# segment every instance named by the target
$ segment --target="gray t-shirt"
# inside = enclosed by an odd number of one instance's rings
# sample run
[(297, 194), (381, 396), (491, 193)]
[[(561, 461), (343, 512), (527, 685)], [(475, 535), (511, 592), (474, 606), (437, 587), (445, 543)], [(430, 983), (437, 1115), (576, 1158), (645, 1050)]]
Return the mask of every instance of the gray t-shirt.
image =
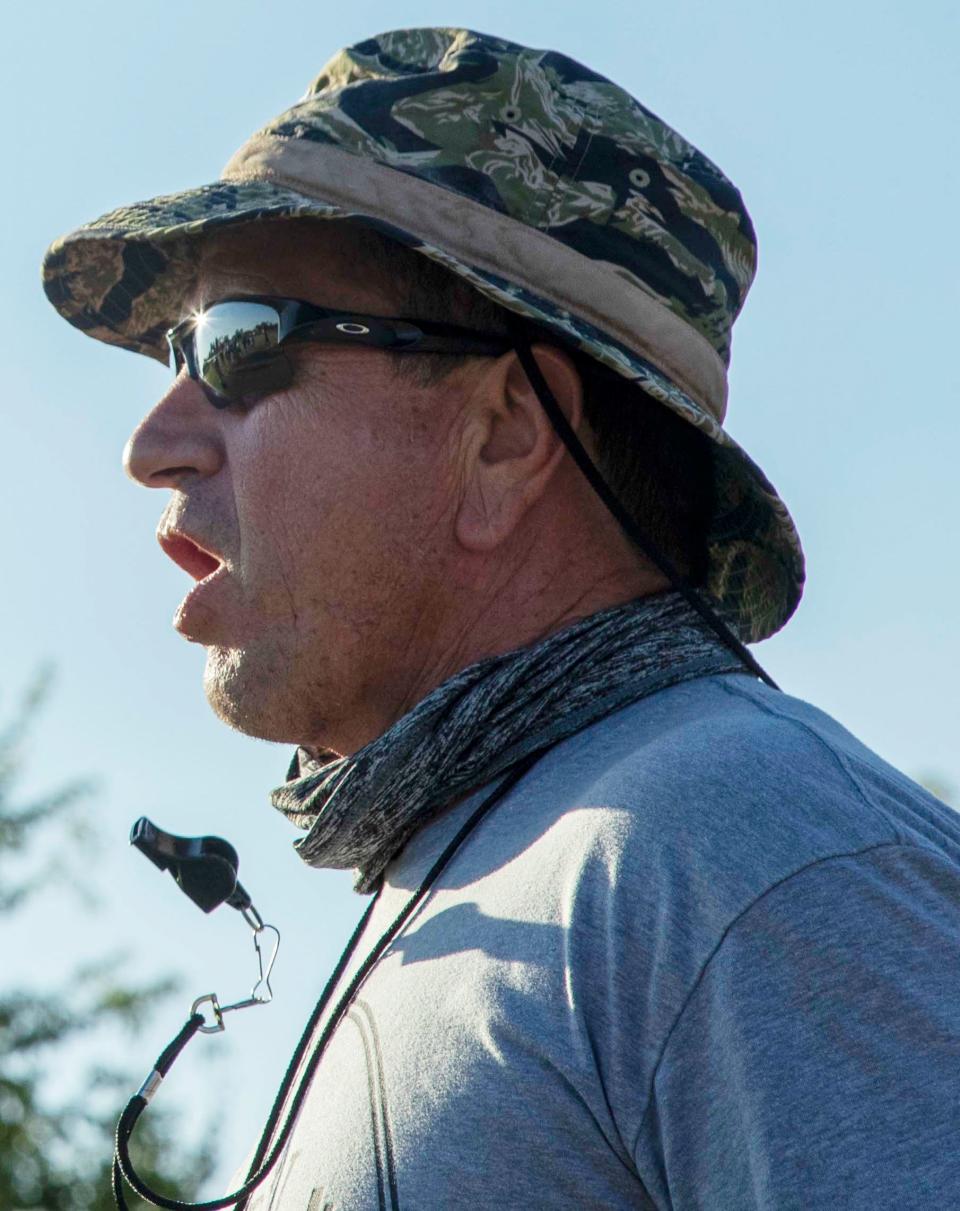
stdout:
[[(823, 713), (740, 674), (689, 681), (621, 710), (554, 748), (475, 830), (367, 981), (329, 1045), (279, 1167), (250, 1202), (251, 1211), (371, 1211), (375, 1209), (632, 1208), (796, 1211), (960, 1207), (960, 816), (889, 766)], [(421, 830), (394, 863), (352, 966), (358, 965), (480, 798), (477, 794)]]

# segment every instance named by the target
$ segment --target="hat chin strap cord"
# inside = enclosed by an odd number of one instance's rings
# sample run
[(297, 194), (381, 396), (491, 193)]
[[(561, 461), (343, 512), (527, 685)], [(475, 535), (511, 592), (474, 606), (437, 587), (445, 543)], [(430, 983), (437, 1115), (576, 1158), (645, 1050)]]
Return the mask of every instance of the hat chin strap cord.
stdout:
[(515, 349), (525, 372), (548, 418), (576, 464), (596, 494), (627, 535), (649, 561), (661, 572), (726, 646), (732, 650), (752, 673), (774, 689), (779, 690), (779, 686), (765, 671), (741, 641), (649, 537), (642, 530), (611, 490), (581, 443), (556, 399), (533, 354), (529, 340), (511, 316), (508, 320)]

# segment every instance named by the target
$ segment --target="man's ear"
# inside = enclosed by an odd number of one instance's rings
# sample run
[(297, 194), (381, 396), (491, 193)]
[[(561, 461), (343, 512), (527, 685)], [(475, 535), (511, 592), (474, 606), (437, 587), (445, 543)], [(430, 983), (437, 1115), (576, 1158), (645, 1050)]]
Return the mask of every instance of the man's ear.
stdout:
[[(477, 382), (471, 401), (464, 462), (461, 501), (456, 520), (456, 534), (460, 543), (469, 550), (488, 552), (506, 540), (514, 531), (527, 511), (543, 496), (566, 450), (554, 429), (514, 350), (502, 355)], [(572, 358), (562, 350), (547, 344), (535, 344), (531, 350), (558, 403), (575, 431), (580, 428), (582, 416), (582, 384)]]

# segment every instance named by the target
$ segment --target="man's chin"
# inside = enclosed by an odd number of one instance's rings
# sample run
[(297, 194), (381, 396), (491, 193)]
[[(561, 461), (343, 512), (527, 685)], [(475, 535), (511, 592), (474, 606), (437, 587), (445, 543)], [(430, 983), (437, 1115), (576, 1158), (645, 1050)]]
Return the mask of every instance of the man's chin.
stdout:
[(293, 678), (288, 671), (275, 670), (244, 649), (211, 646), (206, 649), (207, 654), (203, 683), (206, 698), (215, 715), (231, 728), (248, 736), (270, 742), (297, 745), (312, 733), (312, 728), (301, 716), (300, 708), (306, 696), (298, 693)]
[(290, 740), (285, 731), (278, 730), (270, 708), (268, 687), (250, 666), (249, 656), (243, 650), (219, 647), (208, 645), (203, 685), (207, 700), (215, 715), (228, 726), (246, 735), (259, 739), (282, 742)]

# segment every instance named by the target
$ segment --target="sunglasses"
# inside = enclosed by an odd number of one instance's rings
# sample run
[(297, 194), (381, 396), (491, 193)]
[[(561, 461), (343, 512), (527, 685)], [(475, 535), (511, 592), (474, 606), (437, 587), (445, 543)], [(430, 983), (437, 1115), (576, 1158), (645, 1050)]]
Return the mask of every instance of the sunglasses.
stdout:
[(358, 345), (400, 352), (423, 353), (457, 353), (496, 357), (513, 348), (513, 342), (502, 336), (479, 333), (453, 325), (358, 314), (327, 309), (299, 300), (268, 296), (246, 296), (219, 300), (182, 321), (166, 333), (176, 375), (186, 366), (187, 375), (201, 387), (210, 402), (218, 409), (251, 402), (292, 385), (293, 368), (282, 347), (300, 341), (340, 346)]

